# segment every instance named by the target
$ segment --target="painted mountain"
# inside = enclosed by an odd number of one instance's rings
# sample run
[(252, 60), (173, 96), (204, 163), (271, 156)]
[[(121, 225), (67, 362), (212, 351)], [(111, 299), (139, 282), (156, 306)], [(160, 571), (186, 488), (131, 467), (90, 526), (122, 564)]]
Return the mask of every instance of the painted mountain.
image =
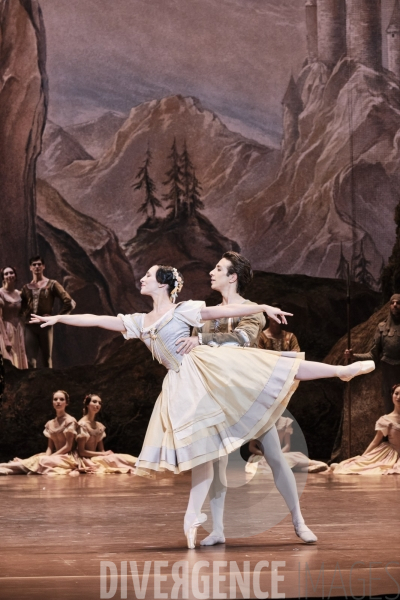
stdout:
[[(60, 145), (67, 156), (58, 172), (50, 166), (45, 154), (39, 161), (40, 176), (50, 182), (73, 207), (95, 218), (115, 231), (122, 242), (132, 239), (145, 218), (138, 210), (144, 197), (133, 189), (135, 177), (149, 147), (152, 154), (151, 174), (160, 201), (165, 191), (164, 181), (170, 165), (168, 156), (174, 137), (181, 151), (185, 141), (202, 188), (203, 213), (223, 236), (236, 241), (256, 269), (281, 273), (301, 273), (317, 276), (337, 277), (339, 263), (352, 262), (358, 280), (376, 285), (382, 264), (389, 256), (395, 239), (394, 210), (399, 201), (398, 150), (398, 132), (400, 128), (399, 81), (387, 71), (378, 72), (345, 58), (331, 71), (321, 62), (306, 64), (296, 82), (291, 79), (283, 101), (284, 134), (281, 153), (228, 130), (215, 114), (203, 108), (198, 99), (175, 96), (147, 103), (134, 108), (113, 137), (99, 136), (104, 142), (102, 154), (97, 159), (81, 158), (81, 148), (90, 155), (91, 145), (80, 135), (74, 154), (59, 130)], [(108, 113), (92, 129), (110, 131), (120, 123), (114, 114)], [(80, 128), (68, 128), (70, 137)], [(165, 215), (164, 209), (157, 209), (158, 216)]]
[[(163, 184), (170, 166), (168, 157), (175, 138), (180, 152), (185, 141), (202, 188), (202, 200), (205, 206), (204, 214), (223, 235), (233, 230), (233, 212), (238, 201), (244, 203), (261, 189), (266, 188), (275, 178), (280, 160), (280, 152), (244, 138), (239, 134), (231, 132), (214, 113), (204, 109), (199, 101), (191, 97), (174, 96), (143, 104), (133, 109), (108, 146), (97, 160), (82, 160), (77, 151), (75, 159), (69, 154), (70, 163), (56, 173), (49, 169), (48, 162), (40, 159), (38, 165), (40, 177), (50, 182), (73, 207), (95, 218), (115, 231), (123, 243), (131, 239), (145, 219), (138, 210), (143, 201), (143, 196), (132, 189), (137, 171), (143, 163), (147, 149), (151, 148), (152, 158), (151, 176), (157, 187), (157, 192), (160, 198), (165, 191)], [(109, 130), (109, 120), (115, 118), (110, 114), (97, 124)], [(93, 149), (78, 135), (80, 143), (88, 153)], [(76, 131), (76, 127), (68, 129), (70, 136)], [(232, 239), (237, 240), (236, 235), (228, 234)]]

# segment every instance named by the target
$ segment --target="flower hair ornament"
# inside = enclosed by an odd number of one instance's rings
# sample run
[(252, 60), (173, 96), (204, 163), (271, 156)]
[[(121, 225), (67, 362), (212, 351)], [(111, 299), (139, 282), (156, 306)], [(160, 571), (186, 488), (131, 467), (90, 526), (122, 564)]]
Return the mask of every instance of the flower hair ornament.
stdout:
[(174, 287), (170, 294), (171, 299), (173, 303), (175, 303), (178, 295), (182, 289), (183, 285), (184, 282), (182, 277), (178, 272), (176, 268), (173, 268), (172, 271), (173, 277), (175, 282)]

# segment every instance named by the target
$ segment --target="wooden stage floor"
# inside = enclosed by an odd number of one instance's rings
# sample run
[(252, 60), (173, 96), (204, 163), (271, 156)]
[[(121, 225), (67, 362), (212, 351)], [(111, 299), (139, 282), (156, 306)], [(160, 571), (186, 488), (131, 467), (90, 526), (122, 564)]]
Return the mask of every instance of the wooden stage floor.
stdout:
[[(153, 480), (127, 476), (82, 476), (78, 477), (10, 476), (0, 478), (1, 515), (0, 520), (0, 600), (89, 600), (102, 598), (250, 598), (281, 597), (291, 598), (304, 597), (369, 597), (400, 593), (400, 476), (372, 477), (310, 475), (301, 502), (306, 521), (319, 537), (318, 545), (308, 546), (295, 537), (288, 517), (268, 531), (249, 538), (229, 539), (225, 545), (187, 550), (182, 530), (182, 520), (190, 483), (190, 475)], [(147, 585), (142, 571), (148, 569)], [(207, 534), (200, 528), (199, 539)], [(141, 588), (134, 588), (134, 579)], [(101, 567), (105, 576), (100, 578)]]

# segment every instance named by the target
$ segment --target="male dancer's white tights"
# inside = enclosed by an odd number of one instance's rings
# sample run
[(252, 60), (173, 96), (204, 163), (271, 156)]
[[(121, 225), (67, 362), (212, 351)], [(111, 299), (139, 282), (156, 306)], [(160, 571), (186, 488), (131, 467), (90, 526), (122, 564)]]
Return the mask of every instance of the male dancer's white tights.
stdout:
[[(210, 536), (223, 537), (223, 516), (226, 491), (226, 469), (228, 457), (219, 460), (207, 462), (192, 469), (192, 488), (190, 494), (188, 506), (184, 521), (184, 528), (185, 532), (199, 520), (201, 509), (210, 491), (210, 504), (213, 520), (213, 531)], [(266, 460), (271, 468), (277, 488), (283, 497), (291, 513), (294, 526), (304, 523), (300, 508), (295, 478), (283, 455), (276, 427), (274, 426), (260, 438)], [(358, 368), (355, 363), (347, 366), (337, 366), (303, 360), (300, 364), (296, 379), (301, 380), (309, 380), (346, 375), (354, 375)]]
[[(192, 487), (187, 511), (185, 517), (184, 527), (185, 531), (198, 519), (208, 493), (210, 500), (210, 506), (213, 522), (213, 530), (209, 537), (211, 542), (213, 538), (222, 538), (224, 530), (223, 522), (224, 506), (227, 488), (226, 472), (228, 456), (221, 459), (201, 465), (192, 469)], [(276, 487), (283, 497), (291, 513), (294, 526), (304, 523), (300, 507), (295, 478), (282, 452), (278, 433), (274, 425), (269, 431), (259, 438), (263, 449), (264, 455), (272, 471)], [(207, 537), (203, 542), (207, 542)]]

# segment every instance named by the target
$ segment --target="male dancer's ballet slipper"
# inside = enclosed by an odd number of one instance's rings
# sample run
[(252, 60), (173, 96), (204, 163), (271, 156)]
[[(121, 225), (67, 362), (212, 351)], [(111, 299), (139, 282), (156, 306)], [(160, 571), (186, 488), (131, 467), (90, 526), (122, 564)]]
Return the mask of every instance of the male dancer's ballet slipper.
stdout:
[(188, 549), (195, 549), (197, 534), (197, 530), (199, 526), (207, 520), (207, 515), (203, 513), (195, 520), (195, 521), (189, 529), (185, 531), (187, 542)]
[(211, 545), (221, 544), (225, 543), (225, 538), (223, 535), (212, 533), (204, 539), (200, 541), (200, 545), (203, 546), (213, 546)]
[(347, 382), (353, 378), (359, 375), (367, 374), (375, 369), (375, 365), (374, 361), (370, 360), (360, 361), (344, 366), (339, 366), (337, 370), (337, 374), (340, 379)]
[(307, 544), (314, 543), (319, 539), (317, 537), (304, 523), (296, 525), (295, 523), (294, 526), (295, 532), (298, 537)]

